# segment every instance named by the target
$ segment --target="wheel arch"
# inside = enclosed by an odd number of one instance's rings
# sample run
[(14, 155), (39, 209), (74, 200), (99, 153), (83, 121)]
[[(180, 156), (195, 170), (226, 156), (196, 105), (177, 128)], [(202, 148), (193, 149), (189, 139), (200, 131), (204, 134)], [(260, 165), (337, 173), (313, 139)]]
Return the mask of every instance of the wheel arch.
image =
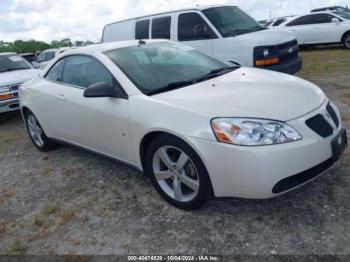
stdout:
[(29, 109), (30, 108), (26, 106), (22, 106), (21, 109), (22, 118), (25, 119), (25, 114), (28, 112), (33, 112)]
[[(177, 134), (175, 134), (172, 132), (162, 130), (156, 131), (155, 130), (149, 132), (145, 134), (141, 140), (139, 148), (139, 155), (142, 168), (143, 172), (145, 169), (145, 162), (147, 150), (150, 145), (155, 138), (161, 135), (167, 135), (172, 136), (183, 141), (184, 142), (194, 150), (202, 162), (205, 168), (209, 178), (211, 191), (212, 196), (214, 194), (213, 185), (211, 177), (211, 175), (208, 171), (208, 169), (201, 153), (189, 140), (182, 136)], [(146, 175), (144, 171), (145, 176), (147, 176), (147, 173)]]

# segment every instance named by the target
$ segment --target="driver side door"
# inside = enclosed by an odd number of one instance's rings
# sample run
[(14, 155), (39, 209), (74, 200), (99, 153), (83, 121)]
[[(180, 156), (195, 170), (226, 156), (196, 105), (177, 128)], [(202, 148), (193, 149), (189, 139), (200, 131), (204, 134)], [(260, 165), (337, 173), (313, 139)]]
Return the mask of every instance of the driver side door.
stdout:
[(53, 131), (59, 139), (99, 153), (104, 154), (128, 163), (133, 163), (134, 159), (131, 146), (129, 127), (129, 104), (127, 99), (106, 97), (94, 98), (88, 98), (84, 97), (84, 92), (86, 88), (95, 83), (104, 82), (111, 85), (115, 88), (123, 89), (118, 82), (106, 67), (99, 61), (95, 57), (82, 55), (73, 55), (68, 57), (64, 58), (64, 66), (61, 79), (56, 85), (55, 90), (55, 106), (56, 110), (53, 117), (55, 130)]
[(298, 18), (290, 22), (286, 25), (286, 29), (291, 32), (296, 36), (299, 45), (310, 44), (314, 43), (315, 40), (313, 20), (314, 15), (307, 15)]
[(195, 12), (187, 12), (181, 13), (177, 16), (177, 40), (186, 44), (202, 50), (210, 54), (214, 53), (213, 52), (213, 39), (218, 38), (207, 22), (205, 20), (199, 13)]

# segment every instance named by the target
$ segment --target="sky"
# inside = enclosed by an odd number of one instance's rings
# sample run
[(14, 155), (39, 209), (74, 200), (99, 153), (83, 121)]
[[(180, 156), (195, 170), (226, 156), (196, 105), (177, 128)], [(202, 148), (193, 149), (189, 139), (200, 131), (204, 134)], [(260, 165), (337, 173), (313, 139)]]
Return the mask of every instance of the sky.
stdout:
[(234, 0), (126, 0), (0, 0), (0, 40), (7, 41), (13, 41), (19, 39), (25, 40), (34, 39), (49, 42), (66, 38), (71, 38), (73, 41), (78, 40), (83, 40), (100, 41), (104, 25), (123, 19), (138, 16), (188, 7), (192, 7), (196, 5), (227, 4), (236, 5), (258, 20), (269, 18), (271, 12), (272, 17), (277, 17), (287, 15), (300, 15), (310, 12), (310, 6), (314, 8), (332, 5), (348, 5), (350, 8), (350, 0)]

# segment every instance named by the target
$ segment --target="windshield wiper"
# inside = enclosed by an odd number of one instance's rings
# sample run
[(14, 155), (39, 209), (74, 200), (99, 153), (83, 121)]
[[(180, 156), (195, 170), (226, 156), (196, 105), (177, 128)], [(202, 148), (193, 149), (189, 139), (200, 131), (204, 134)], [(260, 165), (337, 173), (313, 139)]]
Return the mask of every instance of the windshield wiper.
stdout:
[(258, 25), (253, 27), (250, 29), (254, 29), (258, 31), (266, 30), (268, 28), (261, 26)]
[(188, 80), (175, 82), (170, 83), (166, 86), (153, 91), (146, 93), (149, 95), (153, 95), (169, 91), (180, 88), (186, 86), (192, 85), (215, 77), (219, 76), (232, 71), (235, 69), (239, 68), (241, 66), (229, 66), (231, 67), (226, 67), (215, 69), (209, 72), (209, 73), (199, 77), (192, 80)]
[(240, 67), (241, 66), (229, 66), (231, 67), (226, 67), (215, 69), (209, 72), (209, 73), (202, 76), (196, 79), (196, 83), (204, 81), (212, 78), (217, 77), (232, 71)]
[(19, 70), (30, 69), (28, 68), (22, 67), (24, 68), (13, 68), (7, 69), (0, 71), (1, 73), (6, 72), (14, 71)]
[(208, 74), (215, 74), (220, 73), (228, 71), (226, 70), (232, 71), (232, 70), (237, 68), (238, 67), (240, 66), (228, 66), (230, 67), (226, 67), (215, 69), (209, 72), (211, 73)]
[(186, 81), (181, 81), (169, 83), (168, 85), (147, 93), (149, 95), (159, 94), (160, 93), (173, 90), (179, 88), (186, 86), (191, 85), (197, 82), (194, 80), (184, 80)]

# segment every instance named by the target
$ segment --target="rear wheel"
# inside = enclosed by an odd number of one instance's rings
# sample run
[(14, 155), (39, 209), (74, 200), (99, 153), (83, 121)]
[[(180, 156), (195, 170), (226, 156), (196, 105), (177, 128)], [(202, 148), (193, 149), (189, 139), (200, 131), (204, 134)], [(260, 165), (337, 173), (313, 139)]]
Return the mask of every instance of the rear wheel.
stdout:
[(184, 209), (198, 209), (206, 202), (211, 193), (211, 187), (210, 180), (204, 165), (197, 153), (188, 145), (182, 140), (170, 135), (161, 135), (152, 142), (148, 150), (146, 158), (146, 172), (150, 177), (154, 186), (162, 197), (174, 206)]
[(34, 114), (29, 111), (27, 111), (25, 115), (25, 120), (28, 133), (33, 143), (37, 148), (37, 149), (41, 151), (46, 152), (52, 149), (54, 145), (49, 139), (46, 135), (37, 119), (34, 115)]
[(350, 49), (350, 32), (346, 34), (343, 39), (343, 44), (346, 49)]

